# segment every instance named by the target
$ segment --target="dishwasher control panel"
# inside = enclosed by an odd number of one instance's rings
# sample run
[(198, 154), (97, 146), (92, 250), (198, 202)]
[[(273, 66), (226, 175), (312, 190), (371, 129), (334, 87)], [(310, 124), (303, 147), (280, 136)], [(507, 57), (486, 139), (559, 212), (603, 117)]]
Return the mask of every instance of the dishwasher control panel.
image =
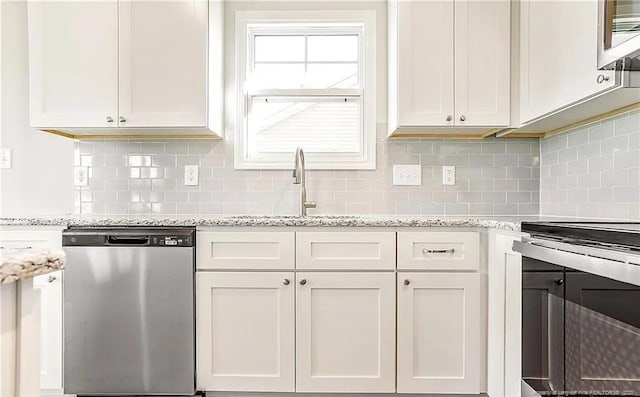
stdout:
[(174, 228), (154, 229), (139, 228), (133, 227), (124, 229), (106, 228), (102, 229), (84, 228), (70, 228), (63, 231), (63, 246), (85, 246), (128, 247), (195, 247), (195, 229)]
[(151, 236), (150, 243), (149, 245), (154, 246), (173, 246), (177, 247), (186, 246), (192, 246), (191, 236), (170, 236), (164, 235), (166, 236)]

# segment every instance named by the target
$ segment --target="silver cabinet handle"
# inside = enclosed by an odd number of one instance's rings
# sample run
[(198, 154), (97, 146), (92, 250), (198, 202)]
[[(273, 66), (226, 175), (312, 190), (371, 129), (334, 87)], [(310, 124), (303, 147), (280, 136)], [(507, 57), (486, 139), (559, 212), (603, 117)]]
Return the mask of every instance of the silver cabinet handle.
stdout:
[(405, 286), (411, 285), (410, 284), (410, 280), (406, 279), (405, 279), (403, 283)]
[(609, 81), (610, 77), (603, 74), (599, 74), (596, 80), (598, 84), (601, 84), (606, 81)]
[(305, 201), (304, 203), (304, 207), (313, 209), (317, 207), (317, 202), (311, 201)]
[(113, 123), (114, 120), (113, 119), (111, 116), (107, 116), (106, 118), (106, 122), (109, 123)]
[(450, 121), (448, 122), (452, 121), (453, 117), (450, 115), (449, 114), (446, 118), (446, 121)]
[(301, 279), (299, 282), (299, 284), (303, 286), (307, 284), (307, 280), (305, 279)]
[(124, 123), (127, 121), (125, 117), (121, 116), (119, 118), (119, 122)]
[(464, 121), (462, 122), (466, 121), (466, 117), (465, 115), (461, 115), (460, 117), (460, 121)]
[(290, 284), (290, 280), (285, 278), (282, 283), (286, 286)]
[(52, 283), (57, 279), (56, 276), (50, 275), (48, 278), (48, 282), (51, 283)]
[(427, 249), (425, 248), (422, 250), (423, 254), (441, 254), (448, 253), (452, 254), (456, 251), (455, 250), (454, 248), (448, 249)]

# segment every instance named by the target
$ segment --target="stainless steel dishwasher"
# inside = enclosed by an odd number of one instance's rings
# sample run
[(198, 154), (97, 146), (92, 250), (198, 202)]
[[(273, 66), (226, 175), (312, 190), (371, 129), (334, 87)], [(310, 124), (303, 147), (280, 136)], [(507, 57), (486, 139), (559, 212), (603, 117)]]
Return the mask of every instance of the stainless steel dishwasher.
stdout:
[(64, 335), (63, 386), (65, 394), (92, 395), (193, 395), (195, 391), (195, 316), (194, 309), (195, 253), (195, 230), (187, 228), (101, 228), (71, 228), (63, 231), (63, 248), (66, 254), (66, 263), (63, 286), (63, 321)]

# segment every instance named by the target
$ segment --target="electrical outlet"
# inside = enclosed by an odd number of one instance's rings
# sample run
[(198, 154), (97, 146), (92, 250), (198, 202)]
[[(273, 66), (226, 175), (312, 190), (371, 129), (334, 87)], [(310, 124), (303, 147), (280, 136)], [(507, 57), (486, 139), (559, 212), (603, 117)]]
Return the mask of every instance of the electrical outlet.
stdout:
[(443, 166), (443, 177), (442, 184), (445, 185), (455, 185), (456, 181), (455, 166)]
[(0, 150), (0, 168), (3, 169), (8, 169), (12, 167), (12, 153), (11, 149), (7, 148), (3, 148), (1, 149)]
[(393, 185), (408, 185), (417, 186), (421, 185), (421, 165), (393, 165)]
[(199, 183), (199, 167), (196, 165), (186, 165), (184, 169), (184, 185), (187, 186), (197, 186)]
[(84, 166), (79, 166), (74, 168), (74, 185), (77, 186), (88, 186), (88, 177), (89, 179), (88, 171), (88, 167)]

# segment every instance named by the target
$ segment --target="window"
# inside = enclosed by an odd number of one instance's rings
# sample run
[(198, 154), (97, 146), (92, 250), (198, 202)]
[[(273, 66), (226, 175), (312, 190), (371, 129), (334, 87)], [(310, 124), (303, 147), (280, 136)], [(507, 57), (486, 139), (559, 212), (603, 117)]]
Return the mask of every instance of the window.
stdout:
[(241, 169), (288, 169), (293, 167), (293, 156), (298, 145), (305, 150), (308, 169), (375, 169), (375, 29), (373, 12), (334, 12), (304, 11), (304, 21), (293, 13), (280, 12), (238, 13), (237, 24), (238, 86), (238, 113), (235, 155), (235, 167)]

